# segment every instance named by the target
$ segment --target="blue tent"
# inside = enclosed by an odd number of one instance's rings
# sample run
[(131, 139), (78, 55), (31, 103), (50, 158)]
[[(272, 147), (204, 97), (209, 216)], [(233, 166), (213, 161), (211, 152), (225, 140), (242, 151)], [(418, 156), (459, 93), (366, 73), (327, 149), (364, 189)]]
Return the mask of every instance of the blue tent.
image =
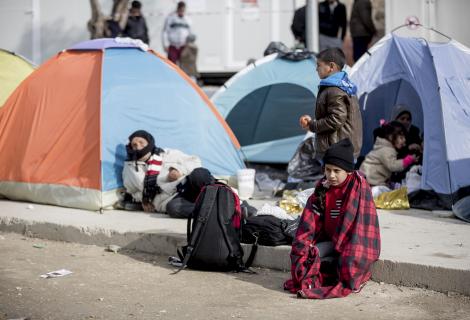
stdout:
[(377, 127), (381, 118), (391, 120), (398, 112), (392, 108), (398, 104), (404, 104), (408, 106), (413, 115), (413, 123), (424, 131), (424, 143), (423, 174), (421, 184), (422, 189), (434, 191), (439, 194), (448, 195), (453, 194), (463, 187), (470, 186), (470, 49), (454, 40), (444, 43), (431, 43), (421, 39), (400, 37), (393, 34), (388, 34), (369, 50), (370, 55), (364, 55), (355, 65), (351, 71), (351, 79), (357, 85), (363, 119), (363, 133), (364, 139), (362, 153), (364, 155), (371, 150), (373, 142), (373, 129)]
[(242, 151), (247, 160), (252, 162), (275, 163), (288, 163), (306, 133), (299, 127), (298, 120), (302, 114), (313, 114), (320, 79), (316, 71), (316, 62), (314, 58), (298, 61), (292, 61), (278, 58), (276, 54), (272, 54), (249, 65), (234, 76), (213, 96), (212, 100), (235, 134), (242, 147)]

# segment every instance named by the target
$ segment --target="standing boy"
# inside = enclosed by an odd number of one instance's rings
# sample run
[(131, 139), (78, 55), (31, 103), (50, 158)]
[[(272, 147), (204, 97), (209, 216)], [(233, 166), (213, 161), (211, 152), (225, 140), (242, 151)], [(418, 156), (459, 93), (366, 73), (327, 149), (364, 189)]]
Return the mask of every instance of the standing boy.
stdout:
[(284, 289), (296, 294), (300, 298), (319, 299), (341, 297), (346, 296), (353, 292), (358, 292), (370, 278), (372, 265), (380, 256), (380, 232), (376, 210), (369, 185), (364, 177), (354, 169), (353, 147), (349, 139), (344, 139), (333, 145), (327, 150), (323, 158), (325, 177), (318, 182), (314, 192), (308, 200), (301, 217), (291, 251), (291, 279), (285, 282)]
[(357, 99), (355, 95), (357, 90), (356, 86), (350, 81), (346, 72), (342, 71), (345, 64), (345, 57), (343, 51), (338, 48), (329, 48), (319, 53), (317, 57), (317, 71), (321, 81), (320, 81), (315, 110), (315, 120), (308, 115), (304, 115), (300, 117), (300, 124), (303, 129), (313, 131), (316, 135), (315, 144), (316, 158), (320, 160), (331, 145), (343, 139), (348, 138), (351, 140), (354, 147), (354, 157), (358, 158), (362, 145), (362, 121)]

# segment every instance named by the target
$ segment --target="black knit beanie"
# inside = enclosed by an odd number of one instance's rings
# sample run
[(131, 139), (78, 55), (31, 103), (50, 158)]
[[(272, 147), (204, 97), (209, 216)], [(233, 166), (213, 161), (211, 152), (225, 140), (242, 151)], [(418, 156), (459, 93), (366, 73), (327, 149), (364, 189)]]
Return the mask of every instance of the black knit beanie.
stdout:
[(350, 140), (346, 138), (330, 146), (326, 152), (323, 158), (324, 164), (329, 164), (334, 165), (348, 172), (354, 171), (354, 163), (353, 146)]
[[(154, 138), (151, 134), (144, 130), (138, 130), (130, 135), (129, 138), (129, 143), (126, 147), (127, 154), (128, 156), (128, 160), (137, 160), (141, 158), (150, 152), (153, 153), (155, 148), (155, 142)], [(135, 137), (139, 137), (144, 139), (149, 143), (146, 147), (141, 150), (133, 150), (130, 143)]]

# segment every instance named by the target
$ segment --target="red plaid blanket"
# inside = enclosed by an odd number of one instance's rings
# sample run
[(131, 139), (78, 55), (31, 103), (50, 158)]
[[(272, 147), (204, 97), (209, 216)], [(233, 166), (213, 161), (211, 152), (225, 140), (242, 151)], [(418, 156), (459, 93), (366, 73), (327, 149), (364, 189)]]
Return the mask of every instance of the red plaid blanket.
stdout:
[(291, 279), (285, 282), (284, 289), (305, 298), (318, 299), (344, 297), (355, 291), (359, 291), (364, 283), (370, 279), (372, 265), (378, 258), (380, 254), (380, 233), (378, 219), (370, 188), (364, 177), (355, 170), (347, 186), (340, 216), (337, 218), (342, 219), (332, 240), (335, 245), (335, 250), (339, 255), (337, 264), (334, 269), (335, 277), (335, 283), (331, 284), (331, 274), (324, 273), (324, 267), (320, 271), (321, 262), (318, 249), (315, 245), (322, 234), (322, 224), (324, 209), (321, 192), (326, 191), (323, 185), (324, 180), (319, 182), (315, 192), (309, 199), (303, 212), (297, 233), (292, 245), (291, 254)]

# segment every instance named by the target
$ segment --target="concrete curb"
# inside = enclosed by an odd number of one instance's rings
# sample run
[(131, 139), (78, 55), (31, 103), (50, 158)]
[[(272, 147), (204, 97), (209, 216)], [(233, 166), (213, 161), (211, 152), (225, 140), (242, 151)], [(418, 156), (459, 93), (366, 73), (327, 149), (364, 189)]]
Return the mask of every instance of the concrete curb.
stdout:
[[(0, 231), (19, 233), (26, 236), (51, 240), (79, 243), (90, 245), (104, 246), (112, 244), (120, 246), (125, 249), (160, 255), (176, 255), (177, 247), (185, 244), (186, 240), (185, 235), (172, 232), (159, 231), (133, 232), (120, 233), (115, 231), (98, 228), (79, 228), (72, 226), (41, 222), (33, 222), (15, 218), (5, 218), (0, 218)], [(470, 296), (470, 270), (462, 270), (385, 260), (380, 260), (373, 266), (373, 277), (375, 281), (412, 287), (419, 287), (442, 292), (455, 292)], [(260, 245), (253, 265), (257, 266), (286, 271), (290, 270), (290, 246), (268, 247)], [(250, 252), (250, 245), (244, 245), (245, 252)]]

